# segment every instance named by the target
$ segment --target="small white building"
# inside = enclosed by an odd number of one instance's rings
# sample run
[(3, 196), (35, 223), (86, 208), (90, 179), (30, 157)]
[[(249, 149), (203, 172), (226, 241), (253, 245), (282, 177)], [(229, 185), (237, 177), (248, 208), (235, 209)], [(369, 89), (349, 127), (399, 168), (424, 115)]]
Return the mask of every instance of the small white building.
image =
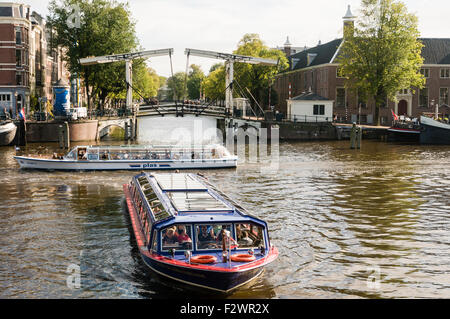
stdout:
[(329, 122), (333, 121), (333, 101), (325, 98), (312, 92), (307, 92), (293, 98), (287, 100), (287, 112), (286, 117), (288, 120), (302, 122)]

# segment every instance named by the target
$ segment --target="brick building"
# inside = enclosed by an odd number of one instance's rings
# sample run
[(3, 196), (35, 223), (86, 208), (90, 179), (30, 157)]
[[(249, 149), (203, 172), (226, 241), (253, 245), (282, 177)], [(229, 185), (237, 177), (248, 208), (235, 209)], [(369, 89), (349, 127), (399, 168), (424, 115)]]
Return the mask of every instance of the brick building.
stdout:
[(13, 117), (17, 117), (17, 112), (24, 106), (28, 114), (30, 108), (31, 98), (45, 98), (51, 102), (53, 98), (52, 85), (61, 78), (68, 81), (69, 75), (61, 58), (62, 54), (61, 49), (52, 50), (48, 44), (51, 34), (45, 25), (45, 20), (36, 12), (30, 13), (30, 6), (25, 4), (0, 2), (0, 113), (9, 112)]
[[(277, 76), (274, 83), (274, 88), (278, 94), (278, 101), (277, 110), (285, 114), (287, 110), (287, 100), (310, 90), (316, 94), (333, 101), (333, 111), (339, 122), (359, 122), (363, 124), (376, 124), (375, 113), (375, 103), (369, 100), (366, 104), (360, 100), (357, 93), (345, 89), (345, 79), (340, 77), (337, 71), (339, 64), (335, 61), (344, 38), (340, 38), (317, 46), (289, 56), (290, 70)], [(434, 113), (438, 103), (440, 113), (450, 114), (449, 101), (450, 79), (450, 38), (424, 38), (419, 40), (425, 45), (422, 51), (424, 62), (421, 72), (426, 76), (426, 85), (422, 90), (410, 89), (398, 93), (397, 102), (389, 101), (380, 109), (381, 125), (390, 125), (392, 121), (392, 109), (396, 114), (416, 117), (423, 113)], [(347, 13), (343, 18), (344, 26), (344, 32), (353, 27), (356, 17), (352, 14), (349, 6)]]

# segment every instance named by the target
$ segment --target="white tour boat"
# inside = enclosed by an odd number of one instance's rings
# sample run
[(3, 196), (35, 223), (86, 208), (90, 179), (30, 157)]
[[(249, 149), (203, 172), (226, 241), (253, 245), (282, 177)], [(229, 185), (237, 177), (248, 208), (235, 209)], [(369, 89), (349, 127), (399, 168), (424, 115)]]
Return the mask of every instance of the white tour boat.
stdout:
[(231, 155), (229, 151), (222, 145), (212, 145), (196, 147), (154, 146), (141, 146), (137, 145), (131, 146), (128, 145), (124, 146), (78, 146), (73, 148), (65, 155), (54, 154), (53, 157), (14, 156), (21, 168), (28, 169), (63, 170), (159, 170), (182, 169), (201, 169), (224, 168), (235, 168), (237, 165), (237, 156)]

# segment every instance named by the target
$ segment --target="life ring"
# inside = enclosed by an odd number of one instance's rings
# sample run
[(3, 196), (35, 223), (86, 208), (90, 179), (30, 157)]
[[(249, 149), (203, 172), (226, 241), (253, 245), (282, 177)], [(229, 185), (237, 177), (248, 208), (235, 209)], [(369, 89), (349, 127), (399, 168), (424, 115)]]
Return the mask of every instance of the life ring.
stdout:
[(217, 259), (215, 256), (209, 255), (198, 255), (196, 256), (192, 256), (190, 259), (191, 262), (194, 263), (206, 264), (213, 263), (217, 261)]
[(244, 262), (250, 262), (255, 260), (257, 258), (253, 255), (247, 254), (235, 254), (231, 255), (231, 261)]

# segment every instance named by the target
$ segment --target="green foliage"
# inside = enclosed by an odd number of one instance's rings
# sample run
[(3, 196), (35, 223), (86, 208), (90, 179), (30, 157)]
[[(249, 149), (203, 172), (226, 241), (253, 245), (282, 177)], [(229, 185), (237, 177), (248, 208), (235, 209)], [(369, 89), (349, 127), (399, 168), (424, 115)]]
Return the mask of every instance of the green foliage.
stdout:
[[(279, 50), (268, 48), (260, 38), (258, 34), (245, 34), (238, 44), (238, 48), (232, 53), (236, 54), (278, 60), (279, 62), (278, 67), (261, 65), (256, 65), (244, 63), (234, 63), (234, 78), (244, 90), (248, 88), (254, 97), (260, 101), (257, 102), (268, 105), (268, 99), (264, 98), (269, 94), (265, 94), (272, 83), (274, 76), (279, 72), (288, 68), (288, 61), (284, 53)], [(223, 64), (215, 64), (211, 69), (210, 73), (203, 83), (205, 90), (205, 95), (209, 98), (223, 98), (225, 87), (225, 68)], [(240, 95), (235, 84), (234, 96), (239, 97)]]
[[(127, 5), (113, 0), (93, 0), (89, 1), (77, 0), (65, 0), (59, 1), (51, 0), (49, 7), (50, 14), (47, 18), (48, 25), (53, 29), (52, 47), (62, 46), (65, 50), (69, 71), (82, 77), (86, 86), (92, 89), (87, 91), (94, 101), (99, 101), (103, 105), (107, 97), (125, 97), (126, 86), (125, 81), (125, 62), (121, 62), (84, 66), (79, 64), (79, 58), (131, 52), (138, 50), (138, 42), (135, 32), (135, 23), (131, 18), (131, 14)], [(147, 70), (144, 60), (133, 60), (133, 78), (138, 89), (147, 95), (154, 96), (159, 86), (159, 79), (155, 82), (156, 74), (152, 71)], [(79, 28), (73, 28), (66, 22), (72, 14), (71, 8), (79, 7), (81, 16), (81, 23)]]
[(180, 100), (184, 99), (185, 91), (186, 72), (178, 72), (173, 75), (173, 76), (168, 78), (167, 81), (167, 85), (170, 90), (168, 97), (169, 100)]
[(409, 14), (406, 7), (401, 1), (389, 0), (362, 0), (362, 14), (352, 32), (346, 32), (340, 55), (337, 60), (340, 65), (340, 72), (347, 79), (346, 86), (351, 89), (356, 90), (367, 99), (372, 97), (375, 102), (377, 123), (380, 124), (379, 113), (379, 108), (385, 101), (387, 97), (394, 101), (398, 91), (412, 87), (422, 88), (426, 80), (420, 73), (420, 68), (423, 64), (423, 59), (421, 55), (423, 44), (419, 41), (418, 20), (414, 14)]
[(205, 75), (201, 69), (199, 65), (192, 64), (190, 67), (190, 71), (188, 77), (187, 84), (187, 88), (188, 98), (192, 100), (195, 100), (200, 98), (200, 94), (201, 86), (202, 82), (205, 77)]
[(225, 100), (225, 68), (223, 65), (210, 72), (207, 77), (205, 77), (202, 83), (202, 87), (204, 91), (205, 96), (210, 99), (214, 100), (218, 99), (219, 100)]

